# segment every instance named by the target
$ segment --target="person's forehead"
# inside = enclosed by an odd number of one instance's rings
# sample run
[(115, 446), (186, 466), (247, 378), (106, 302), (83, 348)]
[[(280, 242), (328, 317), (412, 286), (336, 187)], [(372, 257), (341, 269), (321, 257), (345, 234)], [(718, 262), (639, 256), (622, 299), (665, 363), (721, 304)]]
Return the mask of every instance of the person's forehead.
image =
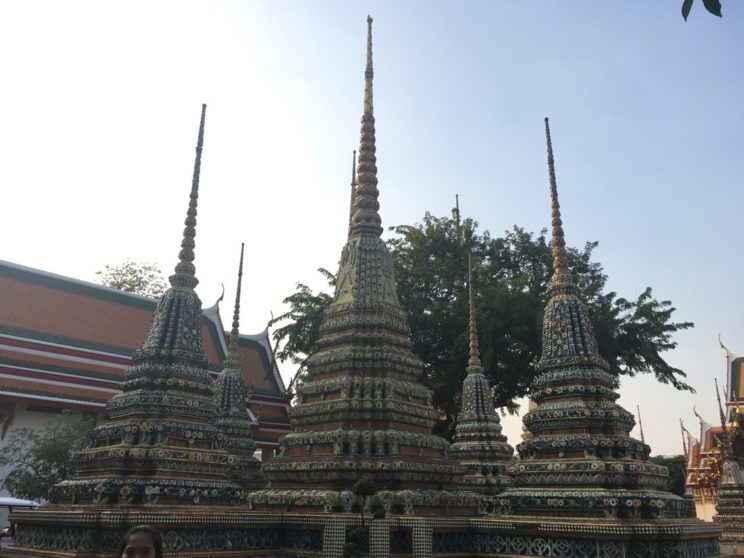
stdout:
[(138, 532), (129, 536), (127, 542), (127, 546), (140, 545), (148, 545), (152, 546), (152, 539), (150, 535), (146, 533), (142, 532)]

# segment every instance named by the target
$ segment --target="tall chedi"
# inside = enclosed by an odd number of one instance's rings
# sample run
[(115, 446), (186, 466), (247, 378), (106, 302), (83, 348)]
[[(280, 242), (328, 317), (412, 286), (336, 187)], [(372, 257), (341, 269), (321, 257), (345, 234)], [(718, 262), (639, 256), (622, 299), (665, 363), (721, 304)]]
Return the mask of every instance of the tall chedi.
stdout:
[(225, 437), (215, 426), (215, 408), (212, 382), (202, 344), (202, 317), (201, 302), (194, 289), (198, 283), (195, 273), (194, 255), (198, 193), (206, 105), (202, 105), (191, 192), (179, 258), (174, 274), (169, 278), (171, 286), (158, 302), (149, 331), (141, 348), (132, 356), (133, 364), (126, 370), (120, 393), (113, 397), (106, 405), (107, 420), (92, 432), (88, 446), (73, 458), (74, 475), (54, 487), (52, 500), (56, 503), (150, 505), (161, 504), (231, 504), (244, 500), (244, 490), (229, 478), (234, 459), (224, 448)]
[(648, 462), (650, 446), (628, 435), (635, 424), (633, 415), (615, 402), (618, 398), (616, 378), (610, 374), (608, 363), (601, 357), (586, 305), (579, 299), (579, 290), (568, 268), (566, 248), (558, 199), (553, 154), (548, 120), (545, 119), (551, 201), (553, 273), (544, 315), (542, 354), (537, 366), (539, 373), (529, 394), (535, 405), (524, 417), (523, 422), (532, 435), (517, 447), (520, 458), (513, 469), (514, 487), (503, 495), (504, 503), (516, 515), (627, 518), (691, 518), (695, 515), (692, 503), (666, 491), (668, 482), (667, 469)]
[(308, 379), (297, 390), (297, 403), (290, 414), (293, 431), (282, 439), (278, 456), (263, 466), (272, 488), (252, 493), (249, 499), (254, 509), (350, 511), (355, 504), (351, 488), (362, 475), (371, 476), (384, 506), (392, 513), (441, 513), (447, 508), (453, 513), (471, 513), (477, 509), (477, 496), (457, 491), (463, 468), (445, 454), (449, 443), (431, 432), (437, 419), (430, 390), (419, 383), (424, 363), (413, 353), (407, 316), (398, 302), (391, 258), (383, 239), (378, 199), (374, 111), (371, 21), (368, 17), (368, 28), (363, 115), (350, 229), (341, 257), (334, 300), (325, 312), (317, 351), (308, 358)]
[(256, 443), (253, 438), (251, 421), (246, 408), (248, 396), (244, 378), (241, 372), (241, 363), (238, 349), (240, 306), (243, 270), (244, 244), (241, 244), (241, 249), (237, 288), (231, 333), (228, 344), (228, 352), (223, 369), (214, 384), (216, 415), (216, 426), (223, 435), (225, 449), (231, 453), (229, 460), (233, 466), (228, 476), (242, 487), (249, 490), (263, 487), (266, 483), (264, 476), (260, 473), (261, 462), (255, 458)]
[(506, 470), (513, 461), (513, 449), (508, 443), (502, 432), (499, 416), (494, 407), (491, 387), (486, 376), (480, 359), (471, 262), (469, 257), (468, 281), (469, 293), (469, 359), (462, 391), (462, 406), (458, 416), (453, 443), (450, 447), (449, 454), (461, 463), (466, 469), (462, 484), (463, 488), (488, 496), (495, 496), (504, 491), (511, 482)]

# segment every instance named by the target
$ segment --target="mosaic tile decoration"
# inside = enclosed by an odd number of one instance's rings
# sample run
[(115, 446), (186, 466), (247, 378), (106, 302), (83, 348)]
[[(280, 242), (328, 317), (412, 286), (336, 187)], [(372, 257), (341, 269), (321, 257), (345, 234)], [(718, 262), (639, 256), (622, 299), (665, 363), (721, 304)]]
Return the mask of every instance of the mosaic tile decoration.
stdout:
[(398, 301), (391, 257), (381, 235), (372, 88), (373, 79), (371, 21), (368, 17), (367, 58), (363, 114), (348, 237), (341, 256), (334, 299), (325, 312), (317, 351), (308, 357), (308, 380), (297, 388), (297, 402), (290, 414), (292, 432), (280, 440), (279, 454), (262, 468), (272, 487), (248, 495), (252, 510), (314, 510), (339, 513), (356, 505), (349, 490), (362, 475), (370, 476), (392, 511), (429, 515), (447, 507), (458, 513), (478, 513), (480, 498), (459, 488), (464, 468), (447, 454), (448, 442), (431, 433), (437, 419), (431, 392), (419, 382), (425, 364), (413, 353), (407, 316)]

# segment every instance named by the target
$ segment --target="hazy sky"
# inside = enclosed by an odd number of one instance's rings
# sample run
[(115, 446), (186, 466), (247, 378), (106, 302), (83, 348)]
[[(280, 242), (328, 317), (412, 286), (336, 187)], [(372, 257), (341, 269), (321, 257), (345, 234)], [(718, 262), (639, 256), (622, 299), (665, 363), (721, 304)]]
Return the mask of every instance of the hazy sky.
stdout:
[[(542, 118), (550, 116), (566, 236), (572, 247), (599, 240), (596, 257), (604, 266), (612, 290), (631, 299), (649, 285), (657, 298), (674, 301), (676, 319), (695, 321), (696, 329), (678, 335), (679, 348), (667, 358), (686, 371), (699, 394), (678, 393), (647, 378), (623, 381), (621, 402), (630, 412), (641, 406), (646, 437), (655, 454), (680, 452), (679, 416), (696, 432), (693, 404), (713, 423), (717, 415), (712, 377), (724, 378), (725, 362), (716, 340), (720, 332), (732, 350), (744, 353), (741, 236), (744, 70), (744, 2), (724, 1), (724, 19), (713, 17), (697, 2), (687, 24), (680, 16), (681, 0), (609, 3), (588, 1), (378, 2), (205, 2), (0, 1), (0, 105), (3, 111), (0, 157), (2, 200), (0, 259), (92, 281), (97, 270), (128, 258), (156, 263), (169, 275), (176, 261), (189, 191), (200, 103), (208, 104), (195, 260), (203, 304), (213, 305), (225, 282), (230, 309), (241, 240), (248, 244), (241, 329), (245, 334), (260, 331), (298, 281), (321, 287), (317, 266), (335, 269), (346, 234), (351, 155), (358, 142), (367, 13), (374, 15), (375, 105), (382, 225), (413, 224), (427, 212), (445, 216), (459, 192), (462, 212), (496, 235), (515, 224), (536, 232), (550, 223)], [(519, 442), (520, 421), (507, 418), (505, 429), (513, 445)]]

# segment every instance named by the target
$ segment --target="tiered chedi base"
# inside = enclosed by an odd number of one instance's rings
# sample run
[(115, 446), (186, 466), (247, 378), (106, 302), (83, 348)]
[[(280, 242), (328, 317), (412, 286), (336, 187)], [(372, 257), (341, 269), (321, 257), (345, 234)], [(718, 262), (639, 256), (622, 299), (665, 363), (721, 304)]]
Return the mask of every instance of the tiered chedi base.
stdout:
[(646, 462), (651, 448), (628, 435), (634, 424), (633, 416), (616, 403), (615, 380), (607, 371), (607, 364), (598, 355), (596, 343), (585, 305), (579, 300), (575, 285), (560, 285), (552, 289), (545, 315), (542, 358), (539, 365), (543, 371), (534, 383), (531, 395), (536, 407), (525, 415), (523, 422), (533, 436), (518, 446), (520, 458), (512, 470), (515, 487), (503, 494), (502, 503), (506, 512), (523, 515), (564, 515), (588, 517), (652, 518), (669, 517), (695, 517), (693, 503), (668, 492), (668, 469)]
[[(513, 450), (502, 433), (501, 424), (493, 408), (492, 398), (487, 380), (483, 374), (468, 374), (464, 381), (463, 396), (463, 408), (457, 420), (455, 438), (449, 449), (449, 455), (458, 461), (466, 470), (460, 487), (466, 490), (493, 497), (503, 492), (512, 483), (507, 471), (513, 463)], [(467, 407), (465, 402), (482, 400), (484, 407), (490, 406), (490, 413), (483, 413)]]
[[(201, 324), (201, 304), (193, 290), (172, 286), (159, 302), (150, 332), (141, 350), (137, 352), (121, 386), (122, 392), (109, 401), (106, 408), (108, 420), (91, 433), (88, 446), (73, 457), (74, 475), (54, 487), (52, 500), (57, 503), (92, 504), (181, 504), (205, 502), (228, 505), (244, 500), (244, 492), (239, 485), (229, 480), (230, 471), (237, 465), (237, 458), (223, 449), (228, 438), (213, 425), (215, 411), (211, 378), (201, 349), (201, 327), (189, 328), (188, 336), (180, 326), (186, 323)], [(160, 346), (167, 330), (181, 332), (175, 349)]]
[[(431, 401), (431, 391), (416, 382), (423, 369), (423, 362), (412, 353), (406, 316), (398, 303), (392, 278), (392, 265), (384, 242), (376, 235), (363, 234), (352, 237), (343, 252), (335, 301), (326, 312), (317, 352), (308, 359), (309, 379), (298, 388), (298, 402), (289, 415), (294, 431), (281, 439), (279, 455), (263, 466), (272, 488), (252, 493), (249, 498), (254, 510), (288, 505), (290, 509), (345, 510), (353, 506), (352, 485), (363, 475), (370, 475), (380, 493), (379, 497), (390, 513), (425, 513), (448, 508), (454, 513), (474, 513), (480, 503), (475, 495), (457, 491), (463, 468), (446, 455), (448, 442), (430, 433), (437, 417)], [(359, 285), (359, 277), (369, 276), (368, 280)]]

